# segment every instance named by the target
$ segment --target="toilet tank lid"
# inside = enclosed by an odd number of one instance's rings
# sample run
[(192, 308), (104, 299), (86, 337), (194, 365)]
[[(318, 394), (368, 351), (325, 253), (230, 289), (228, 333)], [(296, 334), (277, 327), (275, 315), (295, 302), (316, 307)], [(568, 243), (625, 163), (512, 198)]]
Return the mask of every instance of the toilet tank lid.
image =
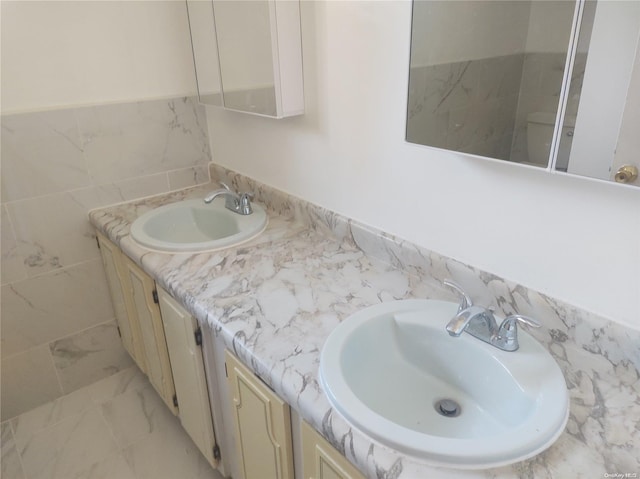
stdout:
[[(554, 125), (555, 123), (556, 114), (549, 112), (532, 112), (527, 115), (527, 121), (531, 123), (536, 123), (550, 125)], [(566, 115), (565, 118), (563, 127), (575, 127), (575, 123), (576, 119), (575, 116)]]

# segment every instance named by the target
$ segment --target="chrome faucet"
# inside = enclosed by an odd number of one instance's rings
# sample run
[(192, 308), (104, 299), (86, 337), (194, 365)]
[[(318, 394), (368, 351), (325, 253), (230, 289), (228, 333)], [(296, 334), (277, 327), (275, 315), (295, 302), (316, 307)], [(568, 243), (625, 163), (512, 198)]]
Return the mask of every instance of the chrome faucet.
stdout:
[(534, 319), (523, 315), (515, 314), (509, 316), (498, 326), (492, 310), (479, 306), (473, 305), (471, 299), (458, 284), (449, 280), (444, 280), (443, 284), (453, 289), (460, 294), (462, 298), (456, 314), (447, 324), (446, 329), (450, 336), (458, 337), (465, 331), (475, 337), (504, 351), (516, 351), (519, 347), (517, 333), (517, 322), (534, 327), (540, 327), (541, 323)]
[(207, 204), (211, 203), (214, 199), (220, 196), (225, 196), (225, 207), (230, 210), (241, 215), (249, 215), (253, 213), (250, 201), (254, 196), (250, 193), (245, 193), (239, 194), (230, 189), (229, 186), (222, 182), (219, 183), (224, 187), (215, 190), (211, 192), (204, 198), (204, 202)]

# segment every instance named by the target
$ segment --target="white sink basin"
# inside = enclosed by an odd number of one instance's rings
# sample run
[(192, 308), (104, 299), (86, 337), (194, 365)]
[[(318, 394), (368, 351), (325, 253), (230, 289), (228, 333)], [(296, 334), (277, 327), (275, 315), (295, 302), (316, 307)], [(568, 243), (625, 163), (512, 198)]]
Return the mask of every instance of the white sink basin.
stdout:
[(196, 252), (216, 250), (240, 244), (253, 238), (263, 231), (267, 223), (266, 211), (260, 205), (252, 204), (253, 213), (249, 215), (241, 215), (225, 208), (224, 198), (220, 198), (207, 205), (202, 199), (186, 200), (159, 207), (142, 215), (134, 221), (131, 227), (131, 236), (139, 245), (150, 249), (169, 252)]
[[(514, 352), (502, 351), (465, 333), (456, 338), (448, 335), (444, 327), (456, 313), (458, 304), (432, 300), (404, 300), (378, 304), (348, 317), (329, 336), (322, 351), (320, 369), (321, 383), (332, 405), (351, 423), (378, 441), (399, 451), (424, 459), (433, 464), (461, 468), (488, 468), (516, 462), (536, 455), (551, 445), (563, 431), (568, 418), (568, 395), (565, 380), (556, 362), (544, 348), (523, 330), (519, 331), (520, 348)], [(451, 417), (438, 411), (442, 407)]]

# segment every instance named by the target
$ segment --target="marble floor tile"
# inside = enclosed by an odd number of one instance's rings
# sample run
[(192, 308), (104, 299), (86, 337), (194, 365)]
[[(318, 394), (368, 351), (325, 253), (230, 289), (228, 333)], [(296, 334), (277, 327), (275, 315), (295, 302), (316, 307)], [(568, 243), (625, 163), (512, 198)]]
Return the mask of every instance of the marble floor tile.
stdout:
[[(155, 431), (143, 440), (136, 443), (123, 450), (125, 458), (134, 471), (137, 479), (221, 479), (220, 475), (210, 466), (182, 428), (178, 419), (174, 417), (170, 426), (163, 430)], [(166, 451), (167, 454), (158, 454), (158, 451)]]
[(147, 383), (146, 387), (135, 390), (131, 389), (102, 405), (102, 413), (116, 440), (121, 447), (126, 447), (154, 433), (162, 434), (174, 427), (175, 418), (151, 385)]
[(48, 402), (60, 396), (62, 392), (55, 370), (48, 346), (44, 345), (10, 357), (2, 360), (1, 365), (1, 412), (2, 420), (9, 419)]
[(88, 329), (80, 333), (51, 343), (50, 347), (56, 369), (64, 392), (71, 392), (111, 375), (118, 371), (131, 367), (134, 363), (122, 346), (115, 322), (111, 321)]
[(91, 397), (86, 389), (82, 389), (42, 405), (18, 416), (14, 418), (10, 421), (17, 446), (22, 450), (33, 436), (37, 432), (53, 426), (70, 417), (76, 415), (94, 407)]
[(49, 427), (37, 432), (18, 450), (21, 456), (26, 476), (30, 479), (49, 478), (69, 478), (82, 477), (82, 473), (119, 450), (117, 445), (98, 409), (94, 408), (71, 416)]
[(145, 479), (222, 479), (221, 475), (208, 464), (181, 426), (179, 419), (168, 410), (147, 379), (137, 367), (133, 366), (102, 380), (20, 415), (12, 420), (2, 423), (2, 479)]
[(136, 366), (132, 366), (117, 373), (111, 376), (86, 387), (86, 390), (95, 404), (100, 405), (113, 400), (123, 394), (142, 389), (150, 385), (146, 377)]
[(120, 451), (118, 451), (98, 462), (79, 472), (79, 473), (76, 477), (79, 479), (138, 479)]

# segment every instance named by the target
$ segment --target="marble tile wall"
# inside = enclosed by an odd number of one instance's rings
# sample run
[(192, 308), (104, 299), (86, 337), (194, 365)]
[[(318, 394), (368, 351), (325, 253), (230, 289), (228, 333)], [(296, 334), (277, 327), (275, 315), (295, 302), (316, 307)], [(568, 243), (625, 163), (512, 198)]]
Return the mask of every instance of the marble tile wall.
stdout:
[(2, 116), (1, 239), (1, 288), (2, 420), (10, 418), (129, 366), (131, 362), (120, 344), (94, 232), (86, 217), (90, 209), (207, 182), (209, 178), (207, 166), (211, 159), (204, 109), (192, 98), (176, 98)]
[(479, 155), (507, 159), (510, 151), (518, 100), (524, 54), (518, 54), (413, 68), (410, 73), (407, 141)]

